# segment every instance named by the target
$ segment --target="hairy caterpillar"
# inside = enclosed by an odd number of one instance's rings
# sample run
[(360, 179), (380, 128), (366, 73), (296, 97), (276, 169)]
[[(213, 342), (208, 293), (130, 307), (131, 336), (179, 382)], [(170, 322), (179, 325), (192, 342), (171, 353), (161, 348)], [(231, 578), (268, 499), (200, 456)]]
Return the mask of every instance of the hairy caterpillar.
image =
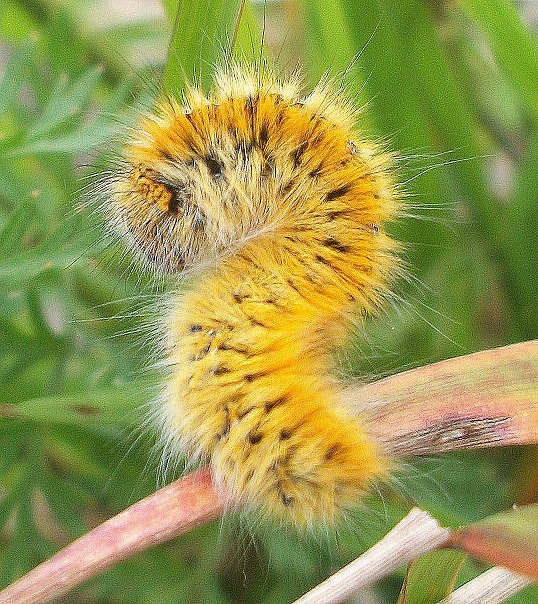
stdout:
[(174, 298), (167, 319), (167, 385), (158, 415), (166, 447), (210, 464), (217, 483), (238, 502), (297, 525), (334, 522), (343, 511), (354, 506), (370, 483), (388, 475), (391, 463), (342, 399), (343, 386), (334, 375), (332, 353), (358, 316), (374, 311), (389, 295), (393, 275), (398, 272), (397, 245), (386, 233), (383, 226), (395, 217), (399, 205), (388, 167), (389, 158), (354, 130), (355, 110), (324, 82), (304, 96), (297, 75), (283, 81), (267, 70), (229, 65), (216, 73), (214, 90), (207, 96), (194, 87), (188, 88), (183, 106), (171, 97), (160, 103), (153, 112), (143, 115), (122, 150), (122, 161), (108, 182), (105, 211), (114, 229), (152, 266), (176, 275), (188, 270), (192, 277), (190, 289)]

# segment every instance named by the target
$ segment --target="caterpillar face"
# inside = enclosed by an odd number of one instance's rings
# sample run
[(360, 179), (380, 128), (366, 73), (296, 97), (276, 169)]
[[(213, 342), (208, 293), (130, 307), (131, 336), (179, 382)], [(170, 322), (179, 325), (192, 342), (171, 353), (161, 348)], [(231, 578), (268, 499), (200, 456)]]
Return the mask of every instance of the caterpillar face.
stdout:
[(375, 441), (365, 431), (360, 420), (343, 402), (343, 387), (333, 374), (332, 349), (342, 342), (353, 322), (379, 305), (389, 294), (390, 282), (398, 266), (393, 240), (385, 233), (384, 224), (393, 218), (397, 207), (385, 156), (361, 138), (353, 126), (354, 113), (350, 105), (322, 84), (304, 97), (295, 78), (283, 82), (269, 74), (233, 67), (217, 74), (213, 92), (207, 96), (192, 88), (187, 92), (184, 108), (171, 98), (142, 118), (122, 151), (122, 166), (110, 181), (108, 210), (113, 226), (154, 266), (172, 273), (199, 266), (192, 288), (184, 295), (175, 294), (166, 322), (168, 375), (157, 414), (165, 450), (210, 463), (216, 482), (239, 503), (301, 526), (318, 522), (333, 523), (341, 512), (354, 505), (372, 482), (386, 475), (390, 464)]

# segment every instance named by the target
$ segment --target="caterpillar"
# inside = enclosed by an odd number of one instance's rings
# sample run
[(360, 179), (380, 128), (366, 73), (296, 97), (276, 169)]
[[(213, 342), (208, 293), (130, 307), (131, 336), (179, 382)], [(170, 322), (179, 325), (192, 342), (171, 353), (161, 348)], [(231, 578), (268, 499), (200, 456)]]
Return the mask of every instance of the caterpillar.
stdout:
[(368, 433), (356, 413), (345, 405), (343, 384), (336, 376), (332, 354), (358, 320), (377, 309), (391, 294), (392, 281), (399, 268), (398, 245), (386, 232), (386, 225), (397, 216), (400, 201), (391, 174), (391, 158), (356, 130), (356, 109), (326, 80), (305, 94), (298, 73), (283, 79), (268, 69), (230, 64), (216, 71), (213, 90), (207, 95), (194, 86), (188, 86), (182, 103), (168, 97), (142, 115), (121, 150), (121, 158), (107, 184), (105, 212), (111, 225), (149, 266), (172, 275), (188, 275), (187, 290), (173, 295), (166, 319), (166, 385), (156, 414), (165, 447), (199, 462), (208, 463), (220, 488), (239, 504), (295, 526), (331, 524), (360, 500), (366, 489), (390, 473), (392, 462)]

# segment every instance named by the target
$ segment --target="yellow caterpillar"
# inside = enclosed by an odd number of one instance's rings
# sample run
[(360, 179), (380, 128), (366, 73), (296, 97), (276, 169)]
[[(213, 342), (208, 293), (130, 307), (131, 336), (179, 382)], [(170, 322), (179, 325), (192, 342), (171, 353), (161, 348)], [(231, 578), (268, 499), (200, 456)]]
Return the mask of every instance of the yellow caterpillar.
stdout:
[(334, 375), (332, 356), (334, 346), (341, 344), (356, 318), (373, 310), (390, 294), (390, 283), (398, 267), (395, 242), (385, 233), (384, 225), (396, 215), (398, 204), (388, 169), (388, 159), (354, 129), (355, 112), (350, 104), (321, 83), (309, 95), (303, 95), (298, 77), (281, 80), (268, 71), (230, 66), (216, 73), (214, 90), (207, 96), (191, 86), (182, 105), (170, 97), (141, 118), (123, 149), (121, 165), (109, 182), (106, 211), (114, 228), (154, 267), (178, 275), (187, 269), (192, 277), (190, 289), (174, 298), (167, 320), (167, 355), (168, 375), (164, 401), (158, 413), (165, 442), (178, 452), (210, 464), (217, 484), (237, 502), (297, 525), (332, 523), (344, 511), (354, 506), (371, 482), (386, 476), (391, 464), (342, 399), (343, 387)]

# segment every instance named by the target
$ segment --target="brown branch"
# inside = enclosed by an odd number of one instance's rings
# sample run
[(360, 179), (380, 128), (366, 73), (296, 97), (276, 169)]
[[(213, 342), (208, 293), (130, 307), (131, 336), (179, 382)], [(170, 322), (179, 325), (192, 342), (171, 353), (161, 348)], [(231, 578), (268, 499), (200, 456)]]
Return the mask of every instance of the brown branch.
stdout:
[(40, 604), (51, 600), (134, 554), (171, 539), (221, 515), (224, 505), (213, 486), (208, 469), (202, 469), (163, 488), (101, 524), (69, 545), (0, 592), (0, 604)]

